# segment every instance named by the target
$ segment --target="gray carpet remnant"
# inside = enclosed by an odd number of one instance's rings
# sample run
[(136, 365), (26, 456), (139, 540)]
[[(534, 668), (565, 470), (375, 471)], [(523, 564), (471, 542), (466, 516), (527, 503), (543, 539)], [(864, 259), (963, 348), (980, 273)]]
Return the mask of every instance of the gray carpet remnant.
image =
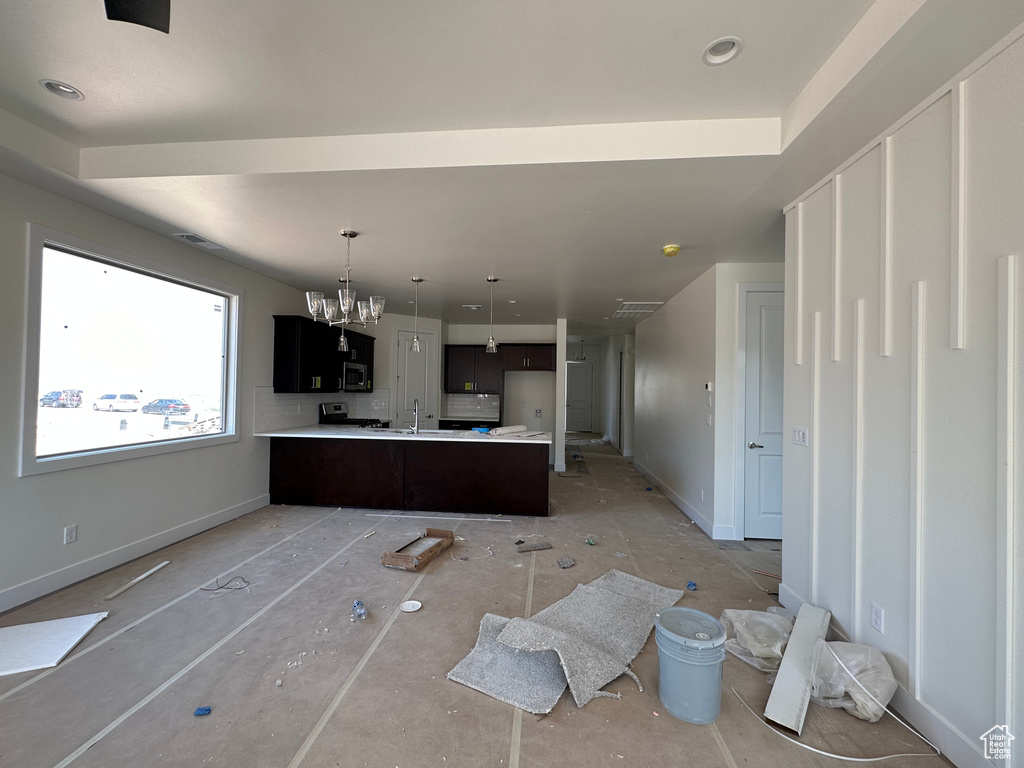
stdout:
[(567, 686), (566, 678), (555, 652), (525, 653), (497, 641), (497, 637), (511, 619), (488, 613), (482, 618), (477, 642), (472, 651), (449, 672), (447, 677), (507, 703), (535, 714), (549, 712)]
[(628, 674), (641, 686), (628, 667), (647, 641), (657, 612), (676, 603), (684, 594), (683, 590), (673, 590), (613, 569), (588, 585), (581, 584), (570, 594), (528, 619), (485, 616), (477, 643), (472, 652), (449, 673), (448, 678), (536, 714), (550, 712), (567, 685), (580, 708), (597, 696), (618, 696), (599, 690), (622, 674)]

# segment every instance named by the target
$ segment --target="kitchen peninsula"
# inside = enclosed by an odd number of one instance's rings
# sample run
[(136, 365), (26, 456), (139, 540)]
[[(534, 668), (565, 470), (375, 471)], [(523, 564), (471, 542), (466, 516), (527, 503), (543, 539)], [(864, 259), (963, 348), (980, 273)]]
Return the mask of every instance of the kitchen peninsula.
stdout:
[(358, 507), (379, 509), (458, 512), (542, 516), (548, 516), (548, 462), (551, 434), (542, 432), (499, 436), (449, 430), (421, 430), (418, 434), (396, 429), (361, 429), (321, 424), (257, 433), (271, 439), (270, 478), (271, 503)]

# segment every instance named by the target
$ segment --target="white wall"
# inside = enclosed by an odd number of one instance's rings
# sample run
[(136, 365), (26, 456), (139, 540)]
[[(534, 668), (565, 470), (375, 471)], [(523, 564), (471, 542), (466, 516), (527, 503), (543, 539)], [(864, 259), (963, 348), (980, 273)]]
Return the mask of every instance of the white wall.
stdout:
[[(20, 413), (17, 407), (0, 408), (0, 611), (9, 608), (261, 506), (267, 502), (269, 441), (252, 437), (255, 387), (272, 383), (273, 313), (295, 313), (304, 306), (302, 293), (199, 250), (152, 233), (5, 176), (0, 176), (0, 259), (4, 274), (0, 293), (0, 390), (9, 394), (8, 405), (21, 401), (15, 394), (22, 392), (26, 313), (27, 221), (236, 287), (244, 293), (240, 323), (238, 415), (239, 442), (21, 478), (17, 476), (20, 435)], [(61, 544), (63, 526), (78, 524), (78, 542), (67, 546)], [(146, 322), (144, 310), (137, 321)]]
[[(742, 348), (738, 323), (740, 284), (782, 281), (785, 267), (778, 263), (732, 263), (714, 265), (636, 328), (636, 385), (635, 464), (710, 535), (717, 539), (743, 538), (737, 525), (736, 482), (741, 469), (736, 460), (737, 435), (744, 427), (737, 411), (736, 363), (738, 350)], [(705, 384), (713, 382), (712, 409), (707, 408)], [(712, 414), (712, 427), (707, 427), (706, 416)]]
[[(791, 608), (806, 600), (832, 610), (838, 631), (884, 650), (901, 684), (896, 704), (961, 766), (984, 765), (979, 737), (996, 724), (1007, 724), (1020, 741), (1022, 733), (1024, 536), (1022, 463), (1024, 354), (1024, 46), (1023, 27), (787, 210), (785, 428), (809, 427), (810, 447), (785, 446), (783, 602)], [(885, 609), (884, 635), (870, 627), (871, 604)]]
[[(507, 425), (525, 424), (530, 430), (541, 430), (553, 432), (556, 420), (555, 372), (531, 371), (513, 372), (505, 372), (503, 395), (504, 404), (503, 423)], [(554, 464), (554, 447), (552, 443), (548, 462)], [(537, 408), (543, 412), (540, 418), (534, 415)]]
[(607, 436), (611, 445), (620, 446), (619, 402), (620, 398), (619, 385), (619, 372), (620, 356), (624, 349), (624, 335), (609, 336), (603, 340), (601, 355), (600, 376), (603, 382), (603, 395), (600, 401), (598, 409), (603, 430), (602, 434)]
[[(556, 343), (556, 325), (495, 325), (493, 333), (496, 341), (499, 345), (509, 343)], [(484, 324), (446, 324), (447, 338), (444, 343), (455, 344), (485, 344), (490, 334), (490, 327), (486, 322), (486, 316)]]
[(635, 441), (634, 464), (662, 488), (669, 497), (708, 532), (712, 530), (714, 514), (714, 430), (705, 424), (704, 383), (715, 378), (716, 343), (715, 330), (716, 273), (712, 266), (636, 328), (635, 409)]

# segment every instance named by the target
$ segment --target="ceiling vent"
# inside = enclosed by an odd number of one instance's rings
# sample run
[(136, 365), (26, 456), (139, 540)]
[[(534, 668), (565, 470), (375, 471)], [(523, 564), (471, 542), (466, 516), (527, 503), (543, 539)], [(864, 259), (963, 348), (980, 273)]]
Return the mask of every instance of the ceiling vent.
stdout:
[(477, 311), (483, 309), (483, 305), (479, 304), (463, 304), (462, 307), (466, 309)]
[(193, 233), (172, 233), (172, 237), (179, 239), (196, 246), (209, 250), (223, 250), (224, 247)]
[(611, 317), (615, 319), (628, 318), (644, 318), (648, 317), (665, 303), (663, 302), (623, 302)]

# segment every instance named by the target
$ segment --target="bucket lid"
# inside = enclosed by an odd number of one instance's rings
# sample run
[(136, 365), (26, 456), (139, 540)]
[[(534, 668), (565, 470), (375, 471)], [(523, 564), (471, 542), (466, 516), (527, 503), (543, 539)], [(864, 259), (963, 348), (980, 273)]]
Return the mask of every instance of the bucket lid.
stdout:
[(713, 617), (697, 610), (683, 607), (671, 607), (663, 610), (656, 615), (656, 624), (663, 630), (672, 635), (675, 640), (686, 646), (696, 648), (713, 648), (723, 645), (726, 639), (725, 627)]

